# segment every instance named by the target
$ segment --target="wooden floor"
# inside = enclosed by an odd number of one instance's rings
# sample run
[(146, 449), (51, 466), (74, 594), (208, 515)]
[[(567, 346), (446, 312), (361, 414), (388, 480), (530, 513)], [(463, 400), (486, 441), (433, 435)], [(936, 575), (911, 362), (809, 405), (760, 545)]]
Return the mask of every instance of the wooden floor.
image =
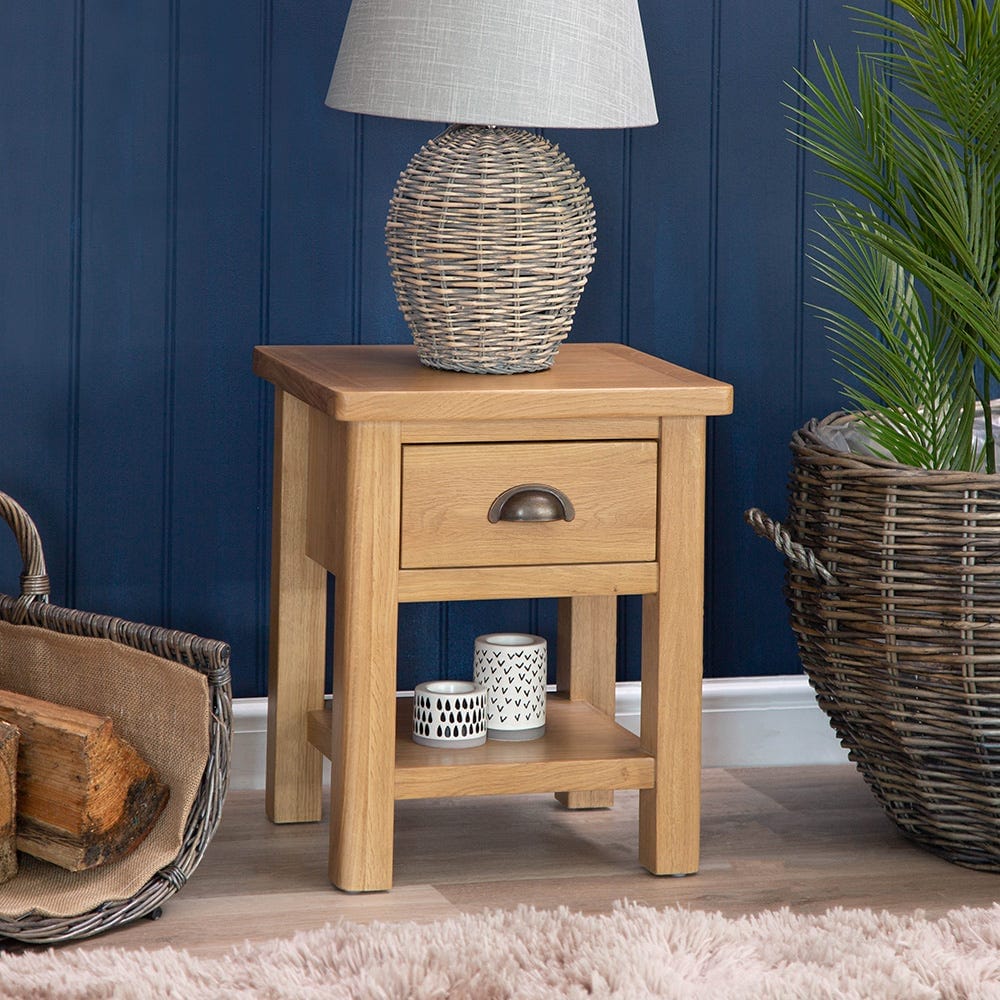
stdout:
[(637, 793), (618, 793), (613, 810), (567, 812), (550, 796), (404, 801), (396, 804), (395, 888), (389, 893), (350, 895), (335, 890), (326, 882), (326, 823), (273, 826), (264, 818), (262, 793), (231, 793), (219, 831), (189, 885), (167, 903), (160, 921), (143, 921), (80, 946), (153, 947), (171, 945), (202, 953), (219, 951), (244, 940), (283, 936), (342, 918), (357, 921), (435, 920), (464, 911), (529, 904), (539, 907), (565, 906), (587, 912), (607, 911), (621, 897), (657, 907), (678, 905), (736, 915), (787, 906), (798, 912), (821, 912), (833, 906), (878, 908), (901, 912), (921, 909), (932, 916), (962, 905), (985, 906), (1000, 898), (1000, 876), (958, 868), (925, 852), (899, 837), (852, 766), (704, 771), (702, 869), (689, 878), (653, 878), (636, 861)]

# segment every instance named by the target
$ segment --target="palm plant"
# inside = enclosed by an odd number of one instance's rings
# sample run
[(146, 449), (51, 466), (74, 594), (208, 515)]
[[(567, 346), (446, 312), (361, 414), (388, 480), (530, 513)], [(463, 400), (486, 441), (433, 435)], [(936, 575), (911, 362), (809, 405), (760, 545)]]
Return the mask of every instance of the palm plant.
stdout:
[[(834, 356), (849, 377), (840, 382), (881, 455), (910, 466), (996, 472), (991, 396), (1000, 379), (1000, 46), (1000, 5), (994, 0), (892, 0), (899, 18), (849, 7), (862, 21), (858, 34), (875, 41), (872, 51), (859, 51), (854, 92), (834, 55), (816, 50), (821, 84), (801, 75), (792, 112), (797, 142), (823, 162), (825, 173), (847, 189), (846, 195), (821, 198), (818, 209), (823, 222), (811, 255), (819, 280), (840, 295), (853, 309), (820, 308), (835, 342)], [(978, 414), (985, 418), (985, 445), (974, 442), (973, 423)]]

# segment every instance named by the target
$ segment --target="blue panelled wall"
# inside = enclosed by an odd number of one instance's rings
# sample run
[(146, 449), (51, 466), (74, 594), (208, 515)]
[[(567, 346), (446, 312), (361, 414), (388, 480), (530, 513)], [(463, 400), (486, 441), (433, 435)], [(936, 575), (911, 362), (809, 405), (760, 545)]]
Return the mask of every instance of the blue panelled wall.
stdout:
[[(387, 274), (381, 230), (392, 185), (411, 154), (439, 128), (432, 124), (356, 118), (322, 104), (349, 0), (66, 0), (62, 3), (0, 3), (0, 485), (29, 508), (43, 534), (56, 602), (193, 631), (232, 643), (236, 695), (261, 695), (266, 690), (272, 403), (270, 389), (250, 374), (251, 347), (259, 343), (389, 343), (409, 340)], [(781, 558), (742, 524), (742, 510), (753, 503), (782, 516), (790, 434), (798, 424), (839, 406), (823, 330), (804, 300), (821, 298), (802, 261), (813, 214), (809, 193), (822, 185), (786, 136), (785, 81), (812, 65), (811, 39), (849, 55), (855, 45), (848, 14), (836, 0), (717, 0), (688, 4), (640, 0), (661, 124), (632, 132), (561, 132), (553, 136), (590, 182), (598, 213), (598, 259), (578, 311), (573, 340), (620, 341), (735, 384), (736, 413), (711, 422), (707, 541), (706, 673), (710, 676), (781, 674), (799, 670), (783, 604)], [(431, 677), (468, 674), (473, 636), (484, 630), (516, 628), (554, 635), (553, 601), (406, 606), (401, 624), (400, 687)], [(638, 605), (622, 601), (620, 677), (638, 676)], [(0, 591), (15, 592), (20, 564), (7, 532), (0, 540)]]

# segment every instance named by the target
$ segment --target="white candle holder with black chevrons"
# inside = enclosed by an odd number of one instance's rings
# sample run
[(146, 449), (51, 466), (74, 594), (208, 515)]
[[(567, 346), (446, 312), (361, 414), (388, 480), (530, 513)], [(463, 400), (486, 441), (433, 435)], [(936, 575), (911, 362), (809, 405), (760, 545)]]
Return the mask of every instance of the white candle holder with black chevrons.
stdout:
[(487, 690), (487, 731), (489, 739), (507, 741), (525, 741), (544, 736), (546, 716), (547, 646), (544, 637), (518, 633), (496, 633), (479, 636), (475, 641), (473, 679)]

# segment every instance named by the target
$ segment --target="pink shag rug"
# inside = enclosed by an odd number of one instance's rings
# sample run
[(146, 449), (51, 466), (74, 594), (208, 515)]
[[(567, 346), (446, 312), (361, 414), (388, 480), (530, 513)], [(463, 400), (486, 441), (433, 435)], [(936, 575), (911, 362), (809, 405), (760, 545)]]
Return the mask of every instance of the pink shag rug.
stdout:
[(501, 1000), (691, 998), (801, 1000), (947, 1000), (1000, 998), (1000, 908), (955, 910), (942, 920), (836, 908), (821, 916), (798, 916), (782, 910), (738, 919), (678, 909), (658, 910), (623, 902), (606, 915), (524, 909), (461, 916), (432, 924), (338, 924), (285, 939), (236, 948), (222, 957), (204, 958), (173, 950), (69, 949), (0, 956), (0, 998), (125, 999), (292, 998), (302, 1000)]

